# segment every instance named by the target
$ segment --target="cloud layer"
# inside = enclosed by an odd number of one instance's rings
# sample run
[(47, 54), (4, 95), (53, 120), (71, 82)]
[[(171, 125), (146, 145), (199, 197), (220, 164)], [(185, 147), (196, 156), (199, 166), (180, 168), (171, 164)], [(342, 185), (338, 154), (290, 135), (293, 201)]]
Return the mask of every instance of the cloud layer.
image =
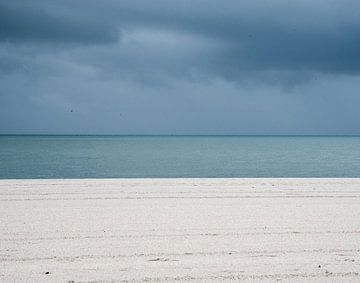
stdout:
[(220, 3), (208, 0), (190, 1), (119, 1), (71, 0), (5, 1), (0, 1), (0, 133), (105, 133), (128, 134), (360, 134), (360, 115), (356, 108), (360, 101), (360, 55), (360, 2), (353, 0), (337, 1), (333, 0), (259, 1), (228, 1)]

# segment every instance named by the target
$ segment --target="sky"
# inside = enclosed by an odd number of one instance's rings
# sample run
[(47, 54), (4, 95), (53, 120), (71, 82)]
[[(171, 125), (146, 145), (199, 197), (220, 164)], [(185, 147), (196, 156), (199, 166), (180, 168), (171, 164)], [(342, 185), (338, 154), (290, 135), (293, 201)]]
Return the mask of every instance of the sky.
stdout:
[(0, 134), (85, 134), (264, 135), (360, 135), (360, 0), (229, 0), (225, 1), (207, 0), (31, 0), (0, 0)]

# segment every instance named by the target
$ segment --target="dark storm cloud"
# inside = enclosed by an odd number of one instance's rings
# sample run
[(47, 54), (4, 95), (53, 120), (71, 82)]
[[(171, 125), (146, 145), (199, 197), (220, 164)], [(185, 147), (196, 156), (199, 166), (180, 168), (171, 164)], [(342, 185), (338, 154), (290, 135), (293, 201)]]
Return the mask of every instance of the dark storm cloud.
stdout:
[(228, 1), (219, 6), (210, 1), (199, 1), (195, 2), (181, 1), (182, 4), (176, 5), (168, 1), (158, 1), (160, 9), (147, 9), (136, 7), (129, 8), (129, 14), (137, 15), (148, 25), (171, 28), (189, 32), (219, 40), (224, 44), (223, 48), (213, 55), (207, 62), (212, 70), (233, 76), (240, 75), (244, 71), (249, 72), (266, 69), (293, 70), (301, 71), (305, 70), (335, 73), (356, 73), (360, 71), (360, 57), (358, 53), (360, 46), (360, 3), (355, 1), (338, 2), (334, 1)]
[(360, 116), (355, 106), (359, 103), (360, 77), (360, 2), (356, 0), (278, 0), (268, 1), (154, 0), (150, 1), (110, 0), (103, 1), (93, 0), (0, 0), (0, 132), (77, 132), (140, 133), (247, 133), (251, 134), (286, 133), (360, 133), (358, 123)]
[(323, 72), (356, 73), (360, 71), (360, 58), (357, 53), (360, 47), (360, 3), (356, 1), (240, 1), (227, 1), (220, 6), (212, 1), (203, 1), (152, 1), (152, 6), (140, 5), (136, 2), (122, 2), (119, 12), (129, 22), (123, 24), (142, 25), (184, 31), (218, 40), (224, 44), (223, 49), (209, 58), (208, 63), (212, 69), (216, 66), (218, 72), (235, 76), (241, 70), (251, 71), (259, 69), (304, 70), (311, 70)]
[[(189, 1), (166, 1), (162, 0), (148, 1), (52, 1), (4, 1), (0, 6), (0, 38), (4, 41), (31, 41), (101, 43), (118, 41), (119, 31), (140, 28), (167, 30), (190, 33), (201, 38), (207, 37), (222, 44), (222, 48), (209, 55), (207, 62), (199, 62), (198, 68), (235, 78), (243, 73), (266, 69), (287, 70), (305, 70), (335, 73), (356, 73), (360, 71), (360, 57), (358, 53), (360, 46), (360, 3), (356, 1), (286, 1), (228, 1), (220, 4), (209, 0)], [(184, 47), (180, 43), (179, 50)], [(204, 54), (208, 51), (204, 48)]]
[(61, 11), (61, 3), (57, 4), (54, 1), (52, 6), (48, 7), (41, 7), (41, 1), (4, 1), (0, 3), (0, 41), (21, 42), (28, 41), (33, 42), (40, 41), (44, 42), (59, 43), (79, 42), (82, 43), (101, 43), (112, 42), (118, 40), (119, 34), (117, 28), (110, 25), (106, 20), (94, 18), (86, 14), (86, 2), (83, 8), (73, 12), (70, 7), (66, 7), (65, 11)]

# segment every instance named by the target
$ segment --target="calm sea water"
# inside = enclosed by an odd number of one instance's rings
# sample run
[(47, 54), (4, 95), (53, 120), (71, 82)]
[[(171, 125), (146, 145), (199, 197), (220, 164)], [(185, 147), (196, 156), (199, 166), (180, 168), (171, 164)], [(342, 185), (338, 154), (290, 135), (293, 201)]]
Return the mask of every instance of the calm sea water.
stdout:
[(107, 178), (124, 177), (128, 178), (147, 177), (157, 177), (161, 178), (174, 177), (360, 177), (360, 137), (243, 137), (231, 136), (227, 137), (205, 136), (57, 136), (0, 136), (0, 178)]

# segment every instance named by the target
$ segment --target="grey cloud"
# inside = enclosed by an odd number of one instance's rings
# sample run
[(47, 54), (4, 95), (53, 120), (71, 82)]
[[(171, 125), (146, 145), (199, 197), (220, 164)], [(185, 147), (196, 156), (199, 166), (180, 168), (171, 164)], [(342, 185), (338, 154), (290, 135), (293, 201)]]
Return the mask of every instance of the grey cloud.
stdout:
[(0, 40), (7, 42), (35, 42), (66, 43), (107, 43), (119, 40), (119, 32), (116, 27), (107, 22), (106, 19), (102, 19), (92, 18), (91, 15), (86, 15), (86, 3), (83, 3), (84, 7), (74, 12), (69, 6), (62, 13), (61, 4), (50, 1), (54, 4), (46, 9), (40, 5), (42, 1), (37, 2), (33, 1), (14, 1), (4, 1), (0, 2)]
[(360, 60), (357, 54), (360, 47), (360, 14), (360, 3), (356, 1), (347, 1), (343, 2), (331, 1), (228, 1), (220, 6), (210, 1), (183, 1), (174, 3), (170, 1), (153, 1), (151, 6), (140, 5), (125, 1), (123, 5), (118, 8), (122, 16), (128, 20), (122, 25), (146, 25), (161, 28), (185, 31), (201, 36), (206, 36), (223, 43), (224, 47), (207, 62), (211, 69), (231, 73), (236, 76), (238, 72), (268, 69), (314, 71), (333, 73), (358, 73), (360, 69)]
[[(360, 60), (357, 54), (360, 47), (360, 19), (359, 15), (360, 5), (357, 1), (323, 1), (228, 1), (220, 5), (211, 1), (166, 1), (162, 0), (146, 1), (109, 1), (101, 2), (92, 0), (68, 1), (15, 1), (0, 3), (0, 38), (4, 41), (42, 41), (62, 43), (71, 42), (88, 43), (107, 43), (119, 41), (120, 31), (143, 29), (188, 33), (200, 39), (208, 38), (222, 45), (222, 49), (213, 50), (211, 46), (202, 48), (204, 53), (212, 51), (205, 63), (202, 58), (196, 63), (191, 55), (189, 61), (195, 63), (200, 71), (213, 72), (235, 80), (247, 73), (262, 70), (306, 71), (354, 74), (360, 72)], [(180, 43), (179, 48), (187, 48)]]
[(211, 134), (360, 134), (360, 116), (356, 106), (360, 103), (360, 58), (357, 54), (360, 47), (360, 2), (353, 0), (238, 1), (232, 0), (221, 2), (206, 0), (192, 1), (188, 0), (176, 1), (163, 0), (143, 1), (52, 0), (10, 1), (0, 0), (0, 132), (25, 133), (33, 132), (52, 133)]
[(132, 26), (147, 26), (191, 33), (203, 37), (208, 37), (223, 44), (223, 48), (209, 57), (207, 64), (210, 69), (236, 76), (240, 73), (259, 69), (302, 70), (316, 71), (332, 73), (358, 73), (360, 69), (360, 60), (357, 54), (360, 47), (360, 14), (360, 2), (348, 0), (340, 3), (336, 1), (226, 1), (221, 6), (211, 1), (181, 1), (176, 3), (169, 1), (152, 1), (152, 5), (139, 5), (137, 1), (124, 1), (114, 12), (114, 16), (119, 15), (124, 19), (121, 23), (123, 27)]

